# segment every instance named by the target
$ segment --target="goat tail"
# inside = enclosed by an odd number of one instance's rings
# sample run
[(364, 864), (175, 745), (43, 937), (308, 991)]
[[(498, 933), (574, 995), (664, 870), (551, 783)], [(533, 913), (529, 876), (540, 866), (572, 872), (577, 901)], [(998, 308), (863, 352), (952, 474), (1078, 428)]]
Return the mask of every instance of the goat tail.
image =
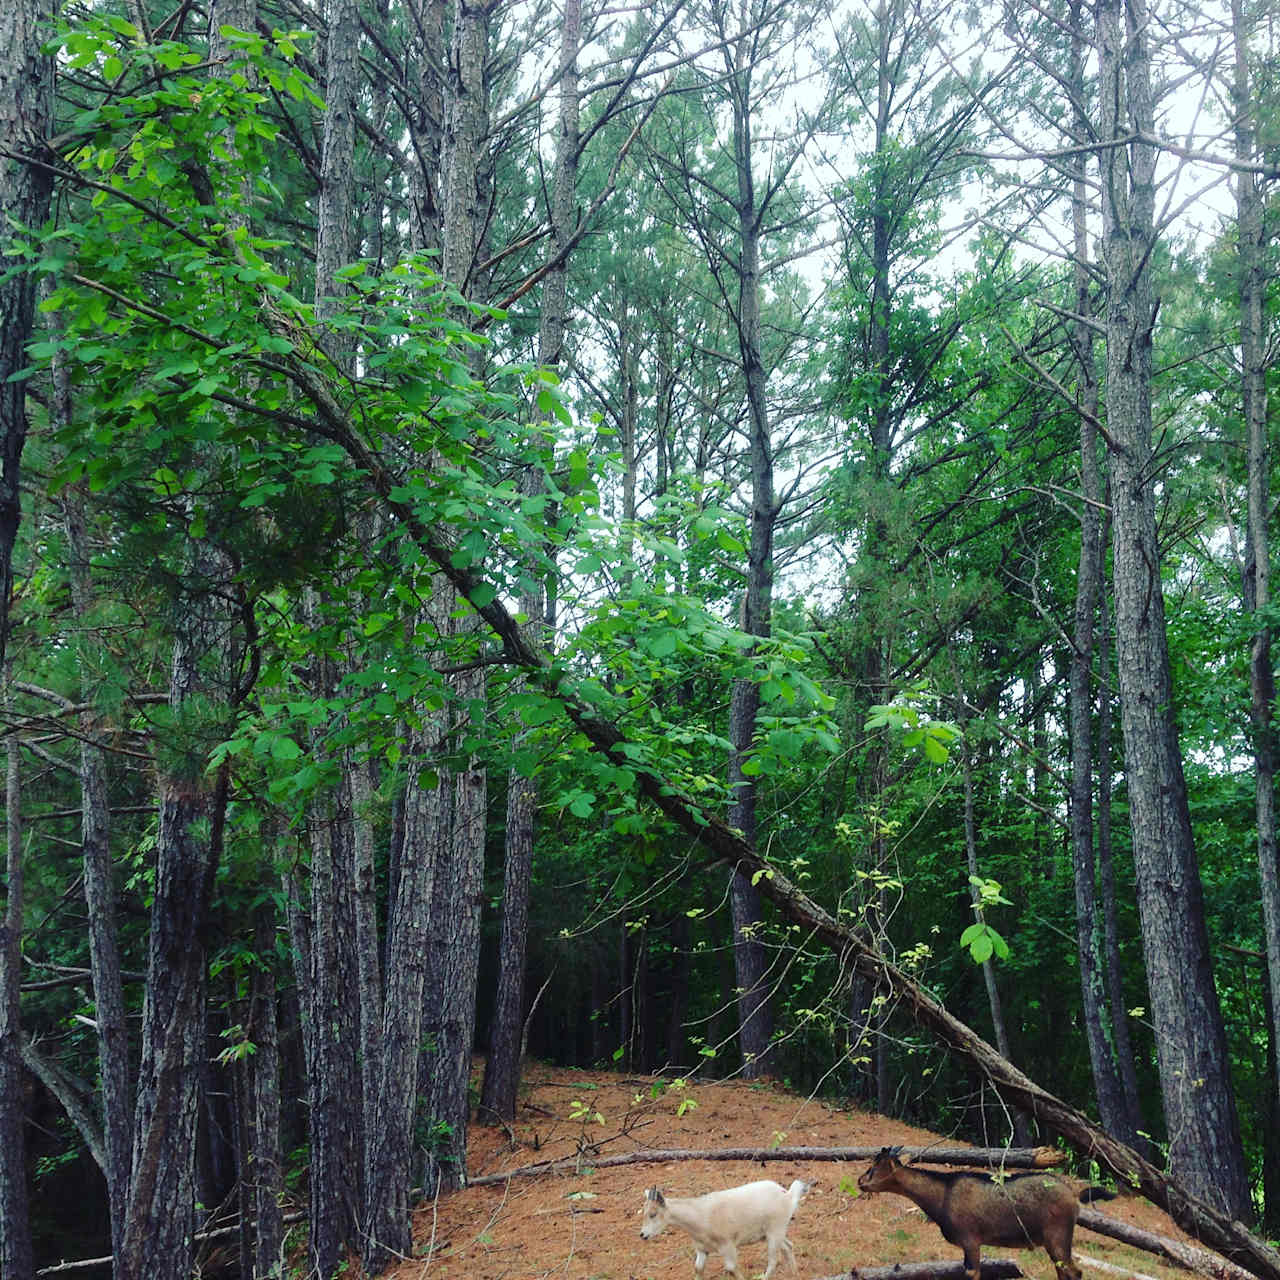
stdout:
[(1100, 1186), (1093, 1185), (1083, 1188), (1079, 1193), (1079, 1200), (1086, 1204), (1100, 1200), (1110, 1200), (1116, 1198), (1117, 1193)]

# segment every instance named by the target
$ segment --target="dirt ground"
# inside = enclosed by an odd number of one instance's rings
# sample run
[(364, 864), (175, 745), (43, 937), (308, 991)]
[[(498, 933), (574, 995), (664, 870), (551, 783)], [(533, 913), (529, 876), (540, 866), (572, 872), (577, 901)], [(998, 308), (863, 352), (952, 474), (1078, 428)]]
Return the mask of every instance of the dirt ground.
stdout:
[[(789, 1228), (800, 1276), (808, 1280), (901, 1261), (958, 1260), (960, 1255), (910, 1201), (890, 1193), (859, 1197), (853, 1185), (866, 1163), (776, 1160), (767, 1163), (685, 1160), (595, 1168), (593, 1160), (636, 1151), (744, 1147), (927, 1145), (942, 1138), (872, 1114), (799, 1097), (774, 1084), (736, 1081), (673, 1087), (670, 1081), (550, 1068), (534, 1062), (527, 1070), (515, 1133), (476, 1125), (471, 1128), (469, 1174), (474, 1179), (551, 1159), (581, 1157), (579, 1170), (505, 1179), (497, 1185), (475, 1185), (422, 1207), (415, 1215), (415, 1257), (383, 1273), (394, 1280), (513, 1280), (550, 1277), (584, 1280), (689, 1280), (694, 1270), (690, 1237), (673, 1228), (651, 1241), (639, 1236), (639, 1213), (646, 1187), (657, 1185), (674, 1195), (694, 1195), (763, 1177), (786, 1184), (799, 1177), (815, 1184)], [(1187, 1277), (1147, 1254), (1078, 1227), (1074, 1252), (1087, 1277)], [(1140, 1198), (1127, 1196), (1094, 1207), (1148, 1230), (1185, 1240), (1165, 1215)], [(987, 1249), (983, 1258), (1013, 1257), (1033, 1280), (1054, 1280), (1054, 1269), (1042, 1250)], [(744, 1248), (739, 1262), (747, 1276), (763, 1274), (767, 1247), (762, 1243)], [(706, 1276), (720, 1276), (722, 1261), (713, 1254)], [(779, 1280), (791, 1273), (780, 1263)]]

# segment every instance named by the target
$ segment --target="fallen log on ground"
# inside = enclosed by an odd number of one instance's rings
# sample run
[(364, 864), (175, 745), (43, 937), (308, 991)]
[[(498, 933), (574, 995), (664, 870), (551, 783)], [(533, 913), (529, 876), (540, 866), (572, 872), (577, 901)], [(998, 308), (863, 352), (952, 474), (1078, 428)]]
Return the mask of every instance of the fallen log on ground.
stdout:
[(1218, 1255), (1174, 1239), (1162, 1236), (1121, 1221), (1092, 1207), (1082, 1206), (1078, 1218), (1078, 1225), (1163, 1258), (1173, 1264), (1219, 1280), (1249, 1280), (1250, 1273)]
[[(779, 1147), (761, 1148), (675, 1149), (643, 1149), (629, 1153), (594, 1157), (587, 1151), (577, 1155), (522, 1166), (500, 1173), (482, 1175), (468, 1179), (468, 1186), (499, 1184), (512, 1178), (575, 1171), (586, 1166), (596, 1169), (643, 1163), (660, 1163), (697, 1160), (757, 1162), (762, 1164), (772, 1161), (862, 1161), (875, 1159), (880, 1147)], [(1064, 1162), (1065, 1154), (1053, 1148), (968, 1148), (931, 1146), (927, 1147), (903, 1147), (903, 1153), (913, 1159), (994, 1170), (1011, 1168), (1030, 1169), (1050, 1167)]]
[(1111, 1274), (1123, 1277), (1127, 1280), (1155, 1280), (1155, 1278), (1127, 1267), (1120, 1266), (1082, 1254), (1077, 1250), (1074, 1254), (1074, 1259), (1079, 1266), (1093, 1268)]
[[(818, 1280), (966, 1280), (963, 1261), (949, 1262), (930, 1262), (904, 1263), (887, 1266), (855, 1268), (839, 1276), (818, 1277)], [(1004, 1259), (981, 1262), (981, 1280), (1014, 1280), (1024, 1274), (1015, 1261)]]

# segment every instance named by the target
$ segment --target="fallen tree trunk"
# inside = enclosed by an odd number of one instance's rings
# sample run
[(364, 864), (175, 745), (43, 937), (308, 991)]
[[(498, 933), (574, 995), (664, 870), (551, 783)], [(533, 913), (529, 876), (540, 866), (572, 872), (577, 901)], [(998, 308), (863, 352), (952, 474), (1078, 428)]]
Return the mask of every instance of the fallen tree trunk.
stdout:
[(840, 921), (804, 893), (715, 812), (667, 780), (657, 759), (641, 744), (628, 741), (616, 721), (599, 713), (600, 690), (551, 657), (505, 606), (502, 588), (472, 566), (472, 555), (459, 555), (455, 533), (433, 510), (416, 508), (406, 478), (367, 444), (322, 371), (296, 354), (311, 348), (308, 341), (294, 346), (290, 322), (264, 293), (264, 317), (290, 344), (291, 351), (279, 367), (316, 409), (304, 427), (341, 446), (389, 514), (493, 630), (508, 662), (526, 672), (530, 685), (557, 699), (568, 717), (601, 756), (636, 777), (640, 792), (677, 826), (728, 866), (746, 875), (785, 916), (831, 947), (848, 967), (883, 991), (891, 991), (916, 1022), (985, 1078), (1009, 1105), (1022, 1109), (1088, 1160), (1093, 1160), (1168, 1213), (1181, 1228), (1263, 1280), (1280, 1280), (1280, 1254), (1226, 1215), (1194, 1197), (1131, 1148), (1111, 1137), (1082, 1113), (1039, 1087), (899, 968), (870, 947), (855, 931), (856, 920)]
[[(821, 1277), (817, 1280), (965, 1280), (966, 1274), (963, 1261), (906, 1263), (868, 1268), (854, 1268), (840, 1276)], [(982, 1261), (980, 1271), (981, 1280), (1011, 1280), (1024, 1274), (1016, 1262), (1009, 1260)]]
[[(875, 1159), (880, 1147), (779, 1147), (764, 1148), (670, 1149), (643, 1149), (628, 1153), (608, 1156), (593, 1156), (589, 1150), (575, 1156), (539, 1162), (498, 1173), (483, 1175), (468, 1179), (468, 1186), (496, 1185), (514, 1178), (575, 1171), (587, 1166), (596, 1169), (643, 1163), (662, 1163), (696, 1160), (758, 1162), (762, 1164), (772, 1161), (861, 1161)], [(1065, 1157), (1062, 1152), (1046, 1147), (1016, 1149), (933, 1147), (903, 1147), (903, 1154), (910, 1159), (995, 1170), (1011, 1168), (1044, 1168), (1062, 1163)]]
[(1183, 1242), (1159, 1235), (1121, 1221), (1088, 1206), (1081, 1206), (1078, 1225), (1161, 1257), (1173, 1264), (1221, 1280), (1248, 1280), (1249, 1272), (1214, 1254)]
[(1098, 1259), (1093, 1258), (1076, 1251), (1073, 1256), (1078, 1266), (1093, 1268), (1107, 1273), (1125, 1277), (1125, 1280), (1155, 1280), (1155, 1278), (1127, 1267), (1120, 1266)]

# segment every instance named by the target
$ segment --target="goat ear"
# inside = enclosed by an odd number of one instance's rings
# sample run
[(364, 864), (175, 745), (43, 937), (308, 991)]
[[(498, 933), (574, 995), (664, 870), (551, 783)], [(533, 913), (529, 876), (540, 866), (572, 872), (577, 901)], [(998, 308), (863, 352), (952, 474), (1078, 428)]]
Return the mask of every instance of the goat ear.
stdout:
[(660, 1205), (665, 1203), (661, 1190), (656, 1187), (646, 1189), (644, 1198), (648, 1201), (651, 1200)]

